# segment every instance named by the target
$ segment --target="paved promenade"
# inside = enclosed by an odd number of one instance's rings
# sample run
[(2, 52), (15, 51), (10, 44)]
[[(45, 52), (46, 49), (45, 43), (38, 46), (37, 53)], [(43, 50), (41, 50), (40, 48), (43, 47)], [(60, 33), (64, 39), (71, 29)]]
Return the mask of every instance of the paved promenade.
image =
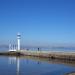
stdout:
[(75, 60), (75, 52), (69, 52), (57, 51), (37, 51), (27, 50), (29, 51), (25, 50), (22, 50), (19, 52), (25, 55), (34, 56), (44, 57), (53, 58), (62, 59)]

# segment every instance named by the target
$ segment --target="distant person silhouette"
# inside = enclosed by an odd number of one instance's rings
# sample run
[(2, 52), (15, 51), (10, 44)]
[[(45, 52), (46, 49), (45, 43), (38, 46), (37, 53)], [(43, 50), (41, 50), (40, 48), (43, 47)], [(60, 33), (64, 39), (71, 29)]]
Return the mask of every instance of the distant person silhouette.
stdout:
[(38, 47), (38, 52), (40, 50)]

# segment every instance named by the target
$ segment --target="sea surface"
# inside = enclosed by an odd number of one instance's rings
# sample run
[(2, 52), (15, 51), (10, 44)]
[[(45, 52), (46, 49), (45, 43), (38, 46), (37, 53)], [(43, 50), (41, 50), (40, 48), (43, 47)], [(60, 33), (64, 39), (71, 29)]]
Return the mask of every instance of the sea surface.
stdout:
[(0, 56), (0, 75), (65, 75), (67, 73), (74, 72), (75, 70), (75, 62), (66, 61), (65, 63), (65, 61), (61, 61), (55, 60), (47, 59), (36, 57), (25, 56), (21, 57), (14, 57), (4, 56)]

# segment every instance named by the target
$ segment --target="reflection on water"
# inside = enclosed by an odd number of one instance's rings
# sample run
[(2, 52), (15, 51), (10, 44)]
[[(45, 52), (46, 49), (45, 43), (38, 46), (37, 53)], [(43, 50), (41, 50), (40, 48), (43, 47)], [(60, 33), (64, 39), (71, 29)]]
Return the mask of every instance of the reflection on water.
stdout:
[(16, 64), (16, 71), (17, 75), (20, 75), (19, 71), (20, 73), (20, 58), (13, 57), (9, 57), (9, 64)]
[(21, 74), (19, 73), (20, 71), (20, 62), (18, 57), (17, 60), (17, 75)]
[[(10, 65), (15, 64), (16, 64), (16, 75), (20, 75), (20, 58), (18, 57), (9, 57), (9, 63)], [(27, 60), (26, 58), (26, 64), (30, 63), (29, 62), (28, 58)], [(41, 62), (39, 61), (37, 61), (36, 64), (41, 64)]]
[(9, 59), (9, 64), (15, 64), (16, 62), (16, 57), (8, 57)]
[(0, 62), (0, 75), (64, 75), (66, 73), (70, 72), (75, 71), (75, 62), (73, 61), (69, 61), (59, 60), (61, 61), (57, 60), (53, 60), (49, 59), (45, 58), (47, 59), (36, 57), (24, 56), (26, 57), (0, 57), (1, 61)]

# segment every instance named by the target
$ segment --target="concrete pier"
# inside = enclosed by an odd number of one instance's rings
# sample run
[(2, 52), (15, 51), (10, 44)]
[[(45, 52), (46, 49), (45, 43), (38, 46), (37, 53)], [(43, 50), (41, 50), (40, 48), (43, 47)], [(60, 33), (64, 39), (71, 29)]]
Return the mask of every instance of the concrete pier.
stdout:
[(57, 59), (70, 60), (75, 60), (75, 52), (65, 52), (53, 51), (32, 51), (28, 50), (30, 51), (25, 50), (21, 50), (20, 52), (21, 54), (29, 56), (42, 57), (48, 58)]
[(0, 55), (15, 55), (15, 56), (19, 55), (20, 57), (20, 55), (27, 56), (32, 56), (36, 57), (49, 58), (55, 59), (66, 60), (71, 60), (75, 61), (75, 52), (66, 52), (52, 51), (39, 51), (25, 50), (17, 50), (19, 51), (9, 52), (0, 52)]

